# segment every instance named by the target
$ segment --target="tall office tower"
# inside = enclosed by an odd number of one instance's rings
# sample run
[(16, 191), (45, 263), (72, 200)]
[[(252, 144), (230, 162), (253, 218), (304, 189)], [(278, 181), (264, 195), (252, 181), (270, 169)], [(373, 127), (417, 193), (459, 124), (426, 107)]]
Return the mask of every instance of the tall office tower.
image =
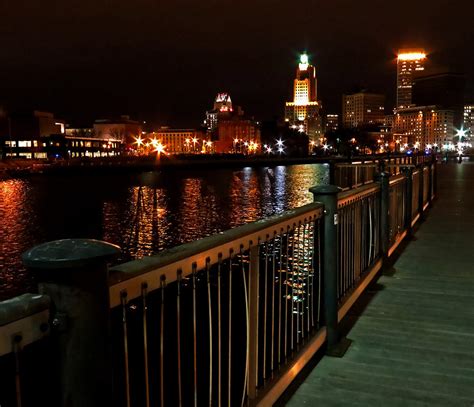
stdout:
[(418, 73), (424, 70), (424, 66), (426, 61), (426, 52), (422, 49), (400, 49), (397, 60), (397, 108), (406, 108), (413, 105), (412, 98), (412, 88), (414, 76)]
[(320, 112), (320, 104), (317, 100), (317, 83), (315, 67), (309, 64), (309, 57), (305, 54), (300, 55), (300, 62), (297, 69), (293, 90), (293, 101), (285, 103), (285, 120), (291, 127), (307, 134), (311, 141), (319, 142), (322, 132), (322, 122)]
[(373, 124), (383, 124), (385, 117), (384, 108), (385, 100), (385, 96), (381, 94), (370, 93), (364, 91), (347, 95), (343, 95), (343, 104), (342, 108), (343, 112), (343, 127), (355, 127)]
[(464, 119), (463, 128), (466, 132), (465, 134), (469, 137), (474, 137), (474, 103), (469, 103), (464, 106)]

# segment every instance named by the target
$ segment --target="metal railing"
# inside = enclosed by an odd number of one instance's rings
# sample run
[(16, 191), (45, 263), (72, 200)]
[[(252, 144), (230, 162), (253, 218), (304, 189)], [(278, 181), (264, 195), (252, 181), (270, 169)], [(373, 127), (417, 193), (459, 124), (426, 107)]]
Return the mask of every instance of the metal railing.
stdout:
[(346, 295), (351, 292), (361, 279), (364, 273), (369, 270), (380, 256), (380, 184), (374, 184), (351, 191), (345, 192), (338, 195), (338, 223), (337, 227), (338, 243), (338, 301), (342, 302)]
[[(57, 321), (53, 334), (67, 344), (58, 348), (58, 369), (61, 373), (61, 402), (79, 399), (88, 405), (148, 406), (155, 405), (272, 405), (314, 354), (326, 344), (329, 353), (339, 339), (339, 322), (406, 236), (411, 234), (412, 228), (436, 193), (436, 164), (430, 164), (420, 168), (402, 162), (400, 168), (381, 174), (377, 181), (348, 191), (329, 186), (312, 189), (315, 196), (315, 203), (168, 250), (159, 254), (109, 268), (106, 263), (120, 251), (104, 242), (72, 240), (53, 242), (35, 248), (24, 256), (26, 265), (34, 269), (61, 269), (61, 275), (74, 275), (72, 279), (65, 282), (50, 273), (40, 275), (40, 288), (53, 299), (51, 320)], [(0, 326), (1, 343), (11, 342), (11, 332)], [(79, 253), (78, 258), (64, 260), (64, 252)], [(76, 358), (71, 357), (71, 349), (79, 352)], [(39, 313), (44, 317), (48, 306)], [(12, 355), (13, 347), (5, 350)]]
[(127, 406), (138, 399), (144, 405), (157, 404), (166, 405), (239, 404), (248, 397), (255, 397), (257, 387), (261, 387), (290, 358), (303, 342), (315, 334), (320, 325), (320, 294), (319, 253), (314, 244), (319, 242), (319, 220), (322, 216), (322, 205), (311, 204), (274, 217), (247, 225), (179, 247), (143, 261), (131, 262), (111, 269), (110, 301), (113, 321), (122, 323), (113, 338), (122, 337), (118, 347), (122, 349), (121, 369), (114, 369), (125, 373), (115, 379), (123, 384), (123, 395)]
[[(52, 385), (54, 380), (51, 374), (38, 376), (39, 371), (45, 360), (43, 356), (50, 356), (42, 352), (49, 352), (48, 344), (44, 342), (49, 332), (50, 299), (46, 296), (35, 294), (25, 294), (0, 303), (0, 406), (12, 406), (31, 405), (35, 398), (35, 393), (45, 385)], [(48, 396), (45, 400), (52, 400)]]

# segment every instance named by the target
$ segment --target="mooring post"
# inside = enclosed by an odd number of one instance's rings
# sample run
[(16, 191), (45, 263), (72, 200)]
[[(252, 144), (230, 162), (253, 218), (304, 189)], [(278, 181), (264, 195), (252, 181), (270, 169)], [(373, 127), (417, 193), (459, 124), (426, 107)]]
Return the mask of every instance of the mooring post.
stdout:
[(86, 239), (66, 239), (46, 243), (35, 247), (22, 255), (23, 264), (36, 273), (40, 292), (49, 296), (52, 302), (52, 329), (58, 344), (61, 381), (61, 405), (69, 407), (98, 406), (110, 405), (113, 395), (112, 384), (113, 380), (110, 347), (109, 295), (108, 280), (108, 262), (120, 255), (120, 247), (102, 241)]
[(323, 294), (324, 318), (327, 331), (327, 354), (332, 356), (342, 357), (350, 345), (350, 341), (341, 337), (338, 324), (338, 318), (337, 259), (339, 255), (345, 255), (338, 253), (337, 236), (338, 214), (337, 205), (338, 199), (337, 197), (342, 188), (332, 185), (322, 185), (310, 189), (314, 197), (314, 201), (321, 202), (324, 206), (324, 220), (321, 225), (322, 229), (321, 235), (323, 239), (321, 243), (322, 251), (321, 255), (322, 273), (322, 290)]

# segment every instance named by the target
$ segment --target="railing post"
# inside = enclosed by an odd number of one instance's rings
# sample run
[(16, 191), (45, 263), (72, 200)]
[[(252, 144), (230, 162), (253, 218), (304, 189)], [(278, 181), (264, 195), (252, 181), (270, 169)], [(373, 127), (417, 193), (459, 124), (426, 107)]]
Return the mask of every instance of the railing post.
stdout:
[(419, 174), (419, 197), (418, 201), (420, 220), (421, 221), (425, 218), (423, 209), (424, 205), (423, 198), (424, 200), (424, 164), (421, 164), (419, 168), (420, 173)]
[(390, 225), (390, 220), (389, 205), (390, 201), (389, 190), (389, 184), (390, 174), (386, 171), (379, 173), (377, 177), (381, 187), (380, 216), (381, 238), (381, 246), (383, 257), (386, 258), (388, 257), (389, 247)]
[(81, 406), (102, 406), (111, 404), (113, 397), (113, 380), (110, 347), (109, 292), (107, 263), (119, 255), (120, 247), (96, 240), (82, 239), (66, 239), (46, 243), (35, 247), (23, 254), (22, 258), (24, 265), (36, 272), (40, 293), (50, 296), (53, 306), (52, 318), (53, 332), (58, 343), (58, 352), (61, 380), (61, 405), (70, 407)]
[(413, 176), (412, 178), (413, 169), (410, 167), (405, 167), (404, 172), (406, 179), (406, 201), (405, 224), (405, 228), (407, 231), (407, 235), (408, 237), (412, 236), (412, 220), (413, 216), (412, 212), (413, 212), (412, 204), (413, 196)]
[(321, 185), (310, 189), (314, 197), (314, 201), (321, 202), (324, 206), (324, 220), (322, 223), (322, 251), (321, 255), (322, 259), (322, 283), (323, 305), (324, 309), (323, 314), (327, 332), (327, 355), (333, 356), (342, 357), (350, 344), (350, 341), (341, 337), (338, 325), (338, 298), (337, 279), (338, 267), (337, 260), (339, 255), (338, 250), (337, 230), (338, 220), (338, 214), (337, 205), (338, 201), (337, 194), (342, 190), (338, 187), (333, 185)]
[(431, 180), (433, 184), (433, 190), (435, 199), (437, 195), (437, 164), (436, 155), (433, 155), (432, 163), (433, 165), (433, 171), (432, 178)]

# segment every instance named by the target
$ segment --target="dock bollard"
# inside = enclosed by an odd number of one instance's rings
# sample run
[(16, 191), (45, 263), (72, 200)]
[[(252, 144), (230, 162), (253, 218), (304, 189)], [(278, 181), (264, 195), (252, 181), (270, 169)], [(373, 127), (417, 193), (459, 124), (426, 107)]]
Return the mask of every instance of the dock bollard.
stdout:
[(120, 255), (120, 247), (105, 242), (89, 239), (63, 239), (42, 244), (31, 249), (22, 255), (23, 264), (36, 274), (40, 292), (49, 296), (53, 304), (52, 315), (53, 333), (58, 341), (61, 382), (61, 405), (70, 407), (81, 406), (100, 406), (109, 405), (113, 396), (112, 384), (113, 380), (110, 347), (109, 295), (108, 282), (108, 262)]
[(333, 185), (324, 185), (310, 188), (310, 192), (313, 193), (314, 201), (321, 202), (324, 206), (324, 220), (322, 223), (322, 240), (321, 244), (322, 250), (321, 256), (322, 272), (322, 283), (324, 314), (324, 320), (327, 331), (327, 355), (338, 357), (342, 357), (345, 353), (350, 345), (350, 341), (346, 338), (342, 338), (339, 331), (338, 320), (337, 259), (338, 254), (337, 235), (338, 216), (337, 205), (338, 199), (337, 195), (342, 189)]

